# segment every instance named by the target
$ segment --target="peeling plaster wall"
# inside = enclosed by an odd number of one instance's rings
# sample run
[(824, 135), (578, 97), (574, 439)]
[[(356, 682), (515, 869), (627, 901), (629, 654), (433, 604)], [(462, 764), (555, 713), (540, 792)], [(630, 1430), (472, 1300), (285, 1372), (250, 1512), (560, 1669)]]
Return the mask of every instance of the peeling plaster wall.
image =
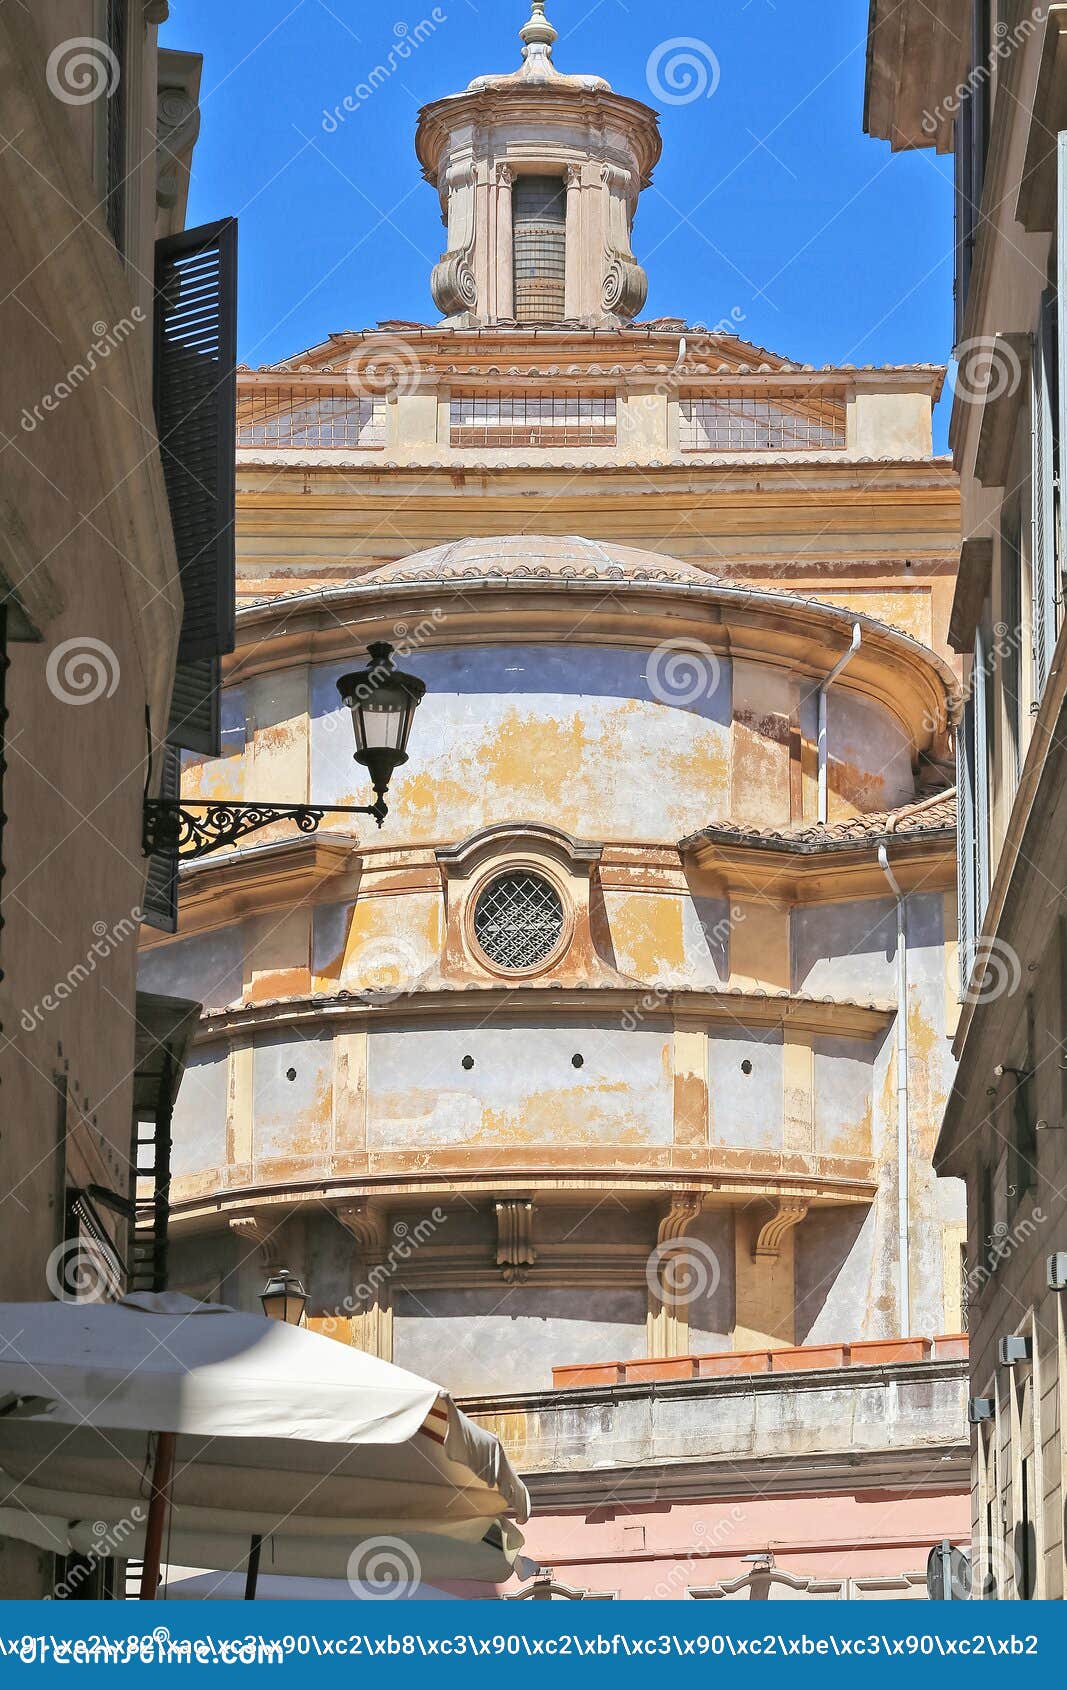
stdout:
[[(460, 1144), (559, 1146), (561, 1150), (617, 1144), (670, 1145), (673, 1135), (673, 1077), (671, 1043), (664, 1031), (649, 1028), (622, 1032), (617, 1024), (534, 1026), (496, 1021), (464, 1031), (431, 1027), (372, 1033), (368, 1039), (369, 1147), (410, 1153)], [(473, 1057), (474, 1067), (465, 1071), (463, 1057)], [(574, 1055), (583, 1057), (583, 1067), (573, 1066)]]
[[(657, 682), (649, 650), (577, 645), (421, 650), (409, 664), (428, 684), (410, 764), (396, 775), (391, 791), (390, 840), (460, 839), (492, 823), (551, 815), (555, 824), (573, 835), (597, 839), (677, 839), (727, 809), (729, 785), (730, 666), (719, 672), (709, 693), (683, 708), (659, 701), (671, 694)], [(317, 796), (358, 803), (365, 788), (346, 736), (329, 730), (329, 717), (337, 711), (336, 681), (342, 669), (317, 667), (313, 680), (312, 781)], [(655, 769), (655, 782), (641, 777), (641, 769)]]
[[(710, 1136), (712, 1144), (725, 1144), (760, 1150), (781, 1148), (783, 1132), (783, 1035), (779, 1029), (752, 1029), (740, 1025), (734, 1029), (708, 1028), (708, 1077), (710, 1104)], [(746, 1075), (741, 1068), (744, 1062), (752, 1063), (752, 1073)]]

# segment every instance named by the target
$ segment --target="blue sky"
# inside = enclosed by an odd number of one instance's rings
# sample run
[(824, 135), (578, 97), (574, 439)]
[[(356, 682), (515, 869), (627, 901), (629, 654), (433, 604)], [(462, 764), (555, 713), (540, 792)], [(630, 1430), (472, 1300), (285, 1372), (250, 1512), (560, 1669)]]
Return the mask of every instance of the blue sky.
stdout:
[[(733, 315), (742, 336), (805, 362), (866, 364), (948, 360), (951, 342), (952, 234), (951, 160), (929, 154), (897, 155), (861, 133), (868, 0), (703, 0), (550, 0), (548, 15), (561, 33), (554, 55), (560, 69), (604, 74), (617, 90), (659, 107), (665, 154), (639, 212), (633, 244), (651, 274), (647, 316), (670, 315), (713, 326)], [(366, 327), (387, 318), (435, 321), (427, 280), (443, 235), (435, 193), (422, 181), (412, 148), (418, 106), (462, 87), (476, 74), (518, 67), (525, 0), (339, 0), (173, 0), (162, 44), (203, 52), (202, 134), (196, 151), (189, 223), (236, 213), (241, 223), (241, 358), (254, 365), (282, 358), (341, 329)], [(669, 104), (649, 86), (649, 61), (665, 43), (692, 41), (710, 94)], [(335, 128), (323, 121), (418, 23), (441, 20), (395, 72)], [(945, 405), (941, 406), (937, 448), (944, 451)]]

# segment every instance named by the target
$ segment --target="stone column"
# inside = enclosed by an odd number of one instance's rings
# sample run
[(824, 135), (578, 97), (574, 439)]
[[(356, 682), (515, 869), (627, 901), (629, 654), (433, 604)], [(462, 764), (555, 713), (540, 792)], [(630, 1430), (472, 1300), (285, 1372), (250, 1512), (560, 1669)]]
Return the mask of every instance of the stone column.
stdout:
[(583, 234), (582, 166), (570, 165), (566, 174), (566, 246), (565, 315), (566, 319), (576, 319), (583, 315), (584, 298), (583, 275), (585, 260)]
[(514, 283), (514, 239), (512, 194), (513, 172), (507, 164), (498, 163), (496, 167), (496, 248), (495, 283), (492, 302), (492, 316), (497, 320), (512, 320), (515, 314)]

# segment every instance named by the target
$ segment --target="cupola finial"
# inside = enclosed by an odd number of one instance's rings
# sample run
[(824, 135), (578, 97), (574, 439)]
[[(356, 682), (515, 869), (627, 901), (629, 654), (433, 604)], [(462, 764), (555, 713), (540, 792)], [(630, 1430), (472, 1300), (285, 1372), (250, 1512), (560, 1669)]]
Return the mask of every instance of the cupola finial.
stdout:
[(532, 0), (531, 16), (520, 32), (520, 36), (524, 43), (523, 58), (528, 58), (535, 49), (550, 59), (553, 45), (558, 38), (558, 32), (545, 15), (546, 0)]

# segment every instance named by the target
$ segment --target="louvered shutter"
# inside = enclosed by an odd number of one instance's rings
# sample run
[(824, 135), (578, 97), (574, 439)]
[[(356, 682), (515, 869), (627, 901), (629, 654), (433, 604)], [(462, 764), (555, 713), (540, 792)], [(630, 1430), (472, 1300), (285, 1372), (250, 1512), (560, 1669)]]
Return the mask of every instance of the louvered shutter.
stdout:
[(1058, 548), (1058, 589), (1062, 599), (1064, 578), (1067, 574), (1067, 382), (1062, 373), (1063, 360), (1067, 353), (1067, 131), (1057, 135), (1056, 267), (1056, 323), (1054, 367), (1056, 374), (1058, 434), (1057, 438)]
[(172, 697), (167, 741), (172, 745), (213, 757), (221, 754), (220, 709), (221, 666), (218, 657), (177, 664)]
[(1056, 636), (1057, 604), (1055, 557), (1054, 431), (1053, 418), (1054, 368), (1053, 296), (1045, 293), (1032, 362), (1032, 606), (1035, 702), (1039, 701), (1047, 681)]
[(956, 729), (958, 831), (958, 943), (961, 997), (967, 992), (974, 959), (975, 917), (974, 882), (975, 867), (975, 830), (972, 733), (973, 705), (969, 700)]
[(955, 140), (955, 313), (954, 336), (957, 346), (963, 338), (963, 329), (972, 263), (976, 215), (973, 204), (973, 156), (974, 134), (971, 108), (974, 94), (965, 86), (960, 93), (958, 110), (954, 128)]
[(958, 938), (961, 996), (966, 992), (973, 963), (974, 949), (974, 804), (971, 734), (972, 707), (969, 701), (958, 724), (956, 740), (958, 827)]
[(230, 219), (157, 242), (156, 259), (155, 391), (157, 424), (184, 596), (184, 613), (177, 660), (182, 664), (217, 657), (233, 649), (235, 638), (235, 562), (234, 537), (236, 405), (236, 222)]
[(1014, 509), (1002, 515), (1001, 536), (1001, 581), (1003, 622), (1007, 631), (1001, 659), (1001, 672), (1008, 751), (1008, 763), (1006, 774), (1012, 795), (1016, 791), (1021, 772), (1021, 673), (1019, 639), (1022, 613), (1021, 598), (1021, 570), (1018, 511)]
[(989, 713), (990, 694), (988, 666), (989, 660), (988, 642), (984, 626), (977, 630), (972, 685), (974, 753), (973, 774), (975, 821), (975, 903), (974, 922), (976, 938), (981, 931), (989, 896), (990, 880), (990, 752)]
[[(144, 922), (164, 932), (173, 933), (177, 928), (178, 892), (178, 852), (175, 848), (155, 850), (149, 857), (147, 876), (142, 908)], [(177, 803), (180, 793), (181, 750), (169, 744), (162, 748), (162, 774), (159, 799)]]

